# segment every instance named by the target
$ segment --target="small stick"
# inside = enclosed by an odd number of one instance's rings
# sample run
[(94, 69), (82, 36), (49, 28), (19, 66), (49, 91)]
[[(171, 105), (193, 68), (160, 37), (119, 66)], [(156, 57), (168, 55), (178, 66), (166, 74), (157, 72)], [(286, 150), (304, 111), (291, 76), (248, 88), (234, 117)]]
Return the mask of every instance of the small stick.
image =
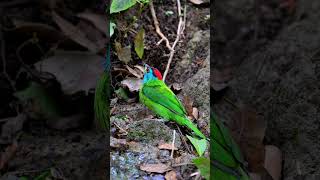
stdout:
[(184, 138), (182, 133), (178, 125), (176, 125), (178, 129), (181, 136), (182, 141), (186, 148), (189, 153), (192, 154), (191, 150), (189, 148), (187, 143)]
[(116, 123), (114, 122), (113, 124), (118, 128), (125, 133), (126, 136), (128, 133), (127, 131), (122, 128)]
[(178, 167), (188, 165), (193, 165), (195, 164), (188, 162), (184, 162), (186, 163), (172, 164), (171, 167)]
[(174, 129), (173, 131), (173, 138), (172, 145), (171, 158), (173, 158), (174, 147), (175, 141), (175, 133), (176, 133)]
[(149, 3), (149, 5), (151, 13), (154, 23), (154, 25), (156, 29), (157, 34), (161, 37), (161, 40), (159, 42), (161, 41), (162, 43), (163, 39), (166, 43), (167, 48), (171, 50), (172, 49), (170, 45), (169, 40), (167, 38), (162, 32), (159, 26), (160, 23), (159, 22), (156, 16), (155, 10), (154, 8), (153, 1), (151, 0)]
[[(178, 11), (179, 21), (177, 32), (177, 35), (175, 40), (171, 48), (170, 55), (166, 68), (166, 69), (163, 76), (163, 81), (165, 81), (167, 75), (170, 68), (170, 65), (172, 61), (175, 51), (176, 50), (174, 50), (176, 46), (179, 41), (181, 35), (184, 29), (185, 25), (184, 18), (181, 13), (181, 7), (180, 0), (177, 0)], [(184, 14), (186, 14), (185, 11)]]

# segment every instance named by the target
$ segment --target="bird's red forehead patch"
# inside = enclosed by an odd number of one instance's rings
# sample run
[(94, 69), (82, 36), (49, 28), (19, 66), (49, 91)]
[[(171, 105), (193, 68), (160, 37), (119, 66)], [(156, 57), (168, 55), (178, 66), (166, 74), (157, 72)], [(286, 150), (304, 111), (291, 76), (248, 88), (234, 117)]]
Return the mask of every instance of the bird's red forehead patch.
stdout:
[(162, 76), (159, 70), (155, 68), (152, 68), (153, 72), (154, 75), (160, 80), (162, 80)]

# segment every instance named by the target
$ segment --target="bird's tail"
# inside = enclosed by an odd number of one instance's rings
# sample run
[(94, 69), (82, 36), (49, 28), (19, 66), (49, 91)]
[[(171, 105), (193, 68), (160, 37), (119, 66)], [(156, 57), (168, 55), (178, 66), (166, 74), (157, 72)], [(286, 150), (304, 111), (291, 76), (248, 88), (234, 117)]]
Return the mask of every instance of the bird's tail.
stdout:
[(190, 129), (198, 136), (204, 139), (207, 139), (205, 135), (200, 131), (194, 123), (192, 123), (192, 121), (186, 117), (185, 116), (183, 121), (179, 121), (182, 122), (181, 125), (185, 126)]
[(94, 103), (95, 121), (96, 126), (100, 129), (105, 131), (109, 131), (109, 127), (110, 109), (110, 68), (111, 64), (110, 59), (110, 44), (107, 44), (107, 48), (106, 55), (104, 63), (104, 71), (102, 75), (98, 81), (96, 86)]
[(110, 89), (109, 85), (110, 77), (109, 73), (105, 72), (104, 71), (98, 82), (96, 87), (95, 94), (94, 106), (96, 126), (100, 129), (106, 131), (110, 130), (109, 129), (110, 106), (109, 97), (109, 89)]

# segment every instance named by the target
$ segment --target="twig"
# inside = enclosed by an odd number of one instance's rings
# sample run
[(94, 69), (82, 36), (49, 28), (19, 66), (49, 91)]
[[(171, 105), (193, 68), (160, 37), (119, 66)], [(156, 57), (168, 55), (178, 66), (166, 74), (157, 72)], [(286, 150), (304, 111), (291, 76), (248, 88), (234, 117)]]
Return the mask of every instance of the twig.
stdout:
[[(184, 19), (186, 19), (182, 16), (181, 11), (181, 7), (180, 0), (177, 0), (178, 11), (179, 21), (177, 32), (177, 35), (175, 40), (171, 48), (170, 55), (166, 68), (166, 69), (163, 76), (163, 81), (165, 81), (167, 75), (170, 68), (170, 65), (172, 61), (175, 51), (175, 48), (179, 40), (181, 35), (185, 28), (185, 24)], [(186, 14), (185, 11), (184, 14)], [(186, 8), (186, 5), (185, 6)]]
[(172, 145), (171, 158), (173, 158), (174, 147), (175, 141), (175, 133), (176, 133), (174, 129), (173, 131), (173, 138)]
[(160, 24), (156, 16), (155, 10), (154, 8), (153, 1), (151, 0), (149, 3), (149, 5), (151, 13), (154, 23), (154, 25), (156, 29), (157, 34), (161, 37), (161, 40), (156, 44), (160, 43), (159, 44), (164, 40), (166, 43), (167, 48), (171, 50), (172, 49), (170, 45), (169, 41), (166, 36), (162, 33), (160, 28), (159, 25)]
[(186, 163), (172, 164), (171, 167), (178, 167), (188, 165), (193, 165), (195, 164), (188, 162), (184, 162)]
[(187, 150), (190, 154), (192, 154), (191, 150), (189, 148), (187, 143), (184, 138), (182, 133), (178, 125), (176, 125), (181, 136), (182, 141)]
[(116, 123), (114, 122), (113, 124), (118, 128), (125, 133), (126, 136), (128, 133), (128, 131), (127, 131), (122, 128)]
[(170, 68), (170, 64), (171, 64), (175, 51), (175, 48), (180, 39), (180, 37), (183, 32), (185, 28), (186, 16), (186, 4), (184, 7), (184, 13), (182, 16), (181, 9), (181, 5), (180, 0), (177, 0), (177, 6), (178, 12), (179, 22), (177, 30), (177, 35), (175, 40), (172, 46), (171, 46), (169, 41), (165, 35), (161, 32), (159, 25), (160, 24), (157, 18), (152, 0), (151, 0), (149, 4), (150, 9), (151, 13), (153, 19), (157, 34), (161, 37), (161, 39), (157, 44), (158, 46), (161, 42), (165, 41), (166, 42), (166, 46), (170, 51), (170, 53), (166, 69), (163, 75), (163, 81), (165, 81), (167, 75)]

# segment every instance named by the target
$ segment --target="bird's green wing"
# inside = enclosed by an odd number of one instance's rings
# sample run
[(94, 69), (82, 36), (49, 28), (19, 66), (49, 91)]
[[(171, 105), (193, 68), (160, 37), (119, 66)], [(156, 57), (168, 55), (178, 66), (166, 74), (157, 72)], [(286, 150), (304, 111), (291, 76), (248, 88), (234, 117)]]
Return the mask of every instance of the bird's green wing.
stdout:
[(233, 139), (228, 129), (224, 126), (222, 122), (217, 119), (213, 113), (211, 115), (211, 122), (213, 126), (212, 130), (213, 134), (213, 140), (222, 147), (228, 151), (232, 153), (236, 160), (242, 163), (244, 162), (244, 158), (243, 157), (240, 149), (236, 142)]
[(171, 111), (177, 115), (184, 117), (186, 116), (186, 112), (184, 107), (173, 92), (167, 87), (163, 81), (157, 80), (152, 80), (152, 81), (145, 83), (142, 88), (141, 93), (153, 102), (161, 105), (168, 110)]
[(109, 93), (110, 89), (110, 75), (109, 73), (105, 71), (102, 75), (98, 81), (95, 92), (94, 108), (95, 114), (95, 120), (96, 126), (100, 129), (104, 131), (109, 131), (109, 127), (110, 109), (110, 97)]
[(211, 114), (211, 149), (211, 153), (212, 173), (213, 179), (237, 180), (248, 180), (249, 178), (243, 166), (244, 162), (244, 158), (243, 157), (240, 149), (233, 139), (228, 129), (224, 126), (222, 122), (215, 118), (215, 114)]
[(104, 71), (101, 76), (97, 83), (95, 91), (94, 105), (95, 119), (95, 123), (98, 128), (104, 131), (108, 132), (109, 130), (110, 107), (110, 68), (111, 64), (110, 59), (110, 44), (107, 44), (107, 48), (105, 60), (103, 64), (104, 64)]

